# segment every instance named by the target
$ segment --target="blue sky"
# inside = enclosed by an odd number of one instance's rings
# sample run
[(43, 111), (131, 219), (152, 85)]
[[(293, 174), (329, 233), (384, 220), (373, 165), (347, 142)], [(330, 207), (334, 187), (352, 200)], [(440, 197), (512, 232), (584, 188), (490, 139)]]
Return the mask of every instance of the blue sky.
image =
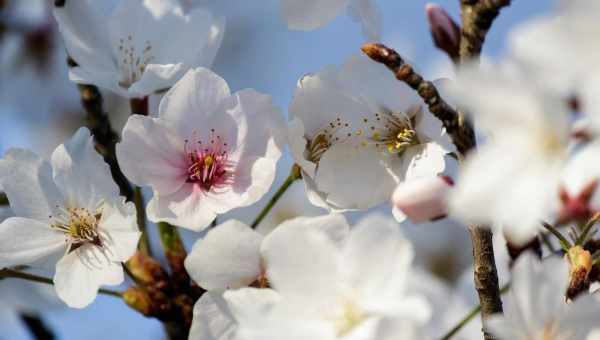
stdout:
[[(358, 53), (363, 40), (359, 25), (346, 15), (342, 15), (332, 23), (321, 29), (310, 32), (291, 32), (287, 30), (278, 13), (277, 0), (246, 1), (240, 0), (206, 1), (213, 10), (227, 17), (227, 28), (224, 42), (214, 69), (227, 80), (233, 90), (251, 87), (272, 95), (276, 104), (285, 109), (290, 101), (298, 78), (307, 73), (314, 72), (328, 64), (339, 64), (352, 53)], [(59, 339), (67, 340), (124, 339), (162, 339), (161, 325), (129, 310), (123, 303), (111, 297), (100, 297), (90, 307), (82, 311), (55, 308), (44, 315), (48, 323), (55, 331)], [(433, 48), (425, 19), (424, 7), (426, 0), (379, 0), (384, 19), (383, 42), (396, 49), (430, 77), (449, 75), (440, 71), (447, 62), (445, 55)], [(506, 35), (512, 26), (542, 12), (549, 7), (546, 1), (514, 1), (512, 6), (504, 11), (495, 24), (483, 52), (491, 56), (501, 55)], [(10, 112), (1, 108), (0, 127), (0, 149), (18, 145), (31, 145), (26, 118), (34, 116), (27, 112)], [(0, 328), (0, 340), (14, 340), (29, 339), (23, 332)], [(437, 1), (451, 12), (458, 19), (458, 0)], [(35, 93), (30, 93), (25, 99), (35, 98)], [(53, 120), (46, 116), (41, 119)]]

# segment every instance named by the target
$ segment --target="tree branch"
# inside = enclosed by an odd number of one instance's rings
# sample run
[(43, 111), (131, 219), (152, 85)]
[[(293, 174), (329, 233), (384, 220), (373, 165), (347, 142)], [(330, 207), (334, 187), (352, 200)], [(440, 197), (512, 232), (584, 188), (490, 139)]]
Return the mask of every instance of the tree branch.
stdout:
[[(473, 245), (474, 266), (475, 270), (474, 275), (475, 284), (482, 309), (482, 320), (485, 340), (491, 340), (495, 338), (486, 331), (485, 323), (487, 318), (493, 314), (503, 311), (494, 256), (492, 234), (489, 229), (471, 225), (469, 229)], [(465, 62), (474, 59), (478, 59), (482, 49), (485, 38), (494, 20), (498, 15), (501, 8), (510, 5), (511, 0), (460, 0), (462, 25), (460, 46), (459, 51), (461, 62)], [(466, 121), (463, 114), (459, 112), (459, 120)], [(472, 147), (476, 147), (474, 139)]]
[[(10, 269), (2, 269), (0, 272), (0, 280), (8, 278), (14, 278), (40, 283), (51, 285), (55, 285), (52, 279), (32, 274)], [(121, 298), (123, 293), (115, 291), (106, 289), (99, 289), (98, 293), (112, 296)]]
[[(122, 195), (126, 197), (128, 201), (133, 200), (133, 190), (130, 183), (122, 172), (118, 164), (116, 156), (116, 144), (119, 140), (119, 136), (113, 131), (107, 114), (104, 112), (102, 95), (96, 86), (80, 84), (78, 86), (81, 96), (81, 102), (87, 114), (87, 125), (94, 137), (96, 144), (96, 148), (110, 168), (113, 177), (120, 189)], [(68, 58), (68, 63), (69, 67), (73, 67), (77, 66), (76, 62), (72, 59)]]
[(417, 92), (429, 108), (429, 111), (441, 121), (459, 152), (463, 155), (475, 145), (475, 138), (473, 130), (471, 126), (464, 123), (457, 111), (453, 108), (442, 98), (434, 84), (432, 82), (424, 80), (422, 76), (413, 70), (411, 65), (407, 64), (401, 56), (394, 50), (382, 44), (373, 43), (369, 43), (362, 46), (362, 51), (372, 59), (387, 66), (395, 75), (397, 79), (404, 82)]
[(52, 331), (51, 331), (40, 317), (34, 314), (28, 313), (21, 313), (20, 316), (21, 319), (27, 327), (33, 337), (37, 340), (54, 340), (55, 337)]
[(487, 34), (493, 22), (498, 15), (501, 9), (511, 4), (511, 0), (460, 0), (461, 6), (461, 16), (462, 20), (461, 37), (459, 52), (462, 62), (467, 61), (474, 58), (478, 58), (480, 54)]

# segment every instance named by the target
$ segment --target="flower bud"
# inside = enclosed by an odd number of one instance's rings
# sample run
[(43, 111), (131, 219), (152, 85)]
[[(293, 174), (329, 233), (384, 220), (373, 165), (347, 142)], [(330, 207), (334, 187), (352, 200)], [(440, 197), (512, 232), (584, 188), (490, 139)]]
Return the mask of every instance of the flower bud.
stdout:
[(126, 304), (137, 311), (146, 316), (151, 316), (153, 310), (152, 305), (152, 301), (150, 297), (144, 289), (137, 287), (131, 287), (123, 293), (123, 299)]
[(453, 60), (458, 60), (459, 56), (460, 32), (460, 28), (443, 8), (439, 5), (428, 3), (425, 8), (429, 24), (432, 37), (436, 47), (447, 53)]
[(163, 285), (166, 285), (168, 281), (168, 275), (157, 261), (151, 257), (139, 251), (138, 250), (128, 262), (128, 267), (135, 278), (143, 285), (154, 285), (160, 289), (164, 288)]
[(453, 184), (452, 178), (444, 176), (436, 176), (438, 177), (421, 178), (404, 182), (399, 184), (392, 197), (392, 204), (409, 218), (412, 222), (416, 223), (443, 218), (447, 213), (447, 208), (446, 199), (448, 192)]
[(579, 245), (570, 248), (567, 254), (567, 256), (570, 266), (569, 274), (570, 278), (569, 287), (567, 291), (567, 297), (572, 299), (585, 290), (588, 289), (590, 283), (588, 277), (592, 269), (592, 254)]

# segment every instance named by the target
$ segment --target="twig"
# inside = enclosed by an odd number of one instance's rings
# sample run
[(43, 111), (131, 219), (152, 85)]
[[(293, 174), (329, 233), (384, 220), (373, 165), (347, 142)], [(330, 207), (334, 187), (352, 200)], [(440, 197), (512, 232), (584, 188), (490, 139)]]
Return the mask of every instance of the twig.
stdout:
[(459, 51), (462, 62), (467, 61), (474, 58), (478, 58), (480, 54), (487, 34), (493, 22), (498, 15), (501, 9), (511, 4), (511, 0), (460, 0), (461, 6), (461, 14), (462, 22), (460, 48)]
[(254, 229), (257, 227), (268, 214), (282, 196), (293, 183), (296, 180), (301, 178), (299, 166), (294, 165), (289, 175), (284, 182), (279, 188), (273, 197), (269, 200), (267, 204), (260, 212), (251, 224), (251, 228)]
[(449, 105), (440, 95), (438, 90), (432, 82), (424, 80), (422, 76), (415, 71), (396, 51), (382, 44), (373, 43), (369, 43), (362, 46), (362, 51), (372, 59), (387, 66), (395, 75), (397, 79), (404, 82), (416, 91), (426, 104), (430, 112), (436, 116), (442, 123), (460, 153), (464, 155), (468, 151), (475, 145), (475, 136), (473, 130), (470, 125), (464, 124), (456, 110)]
[(0, 205), (9, 205), (9, 201), (7, 196), (6, 193), (2, 192), (1, 194), (0, 192)]
[(157, 223), (160, 239), (163, 246), (166, 258), (170, 268), (171, 268), (172, 280), (176, 287), (176, 290), (185, 290), (189, 288), (190, 282), (189, 276), (185, 268), (184, 263), (187, 253), (185, 249), (180, 235), (176, 227), (164, 222)]
[[(51, 285), (55, 285), (52, 279), (28, 273), (18, 271), (10, 269), (2, 269), (0, 272), (0, 279), (11, 278), (21, 279), (24, 280)], [(102, 289), (102, 288), (98, 290), (98, 293), (112, 296), (121, 298), (123, 293), (107, 289)]]
[[(113, 131), (107, 114), (104, 112), (102, 95), (96, 86), (79, 84), (78, 88), (80, 92), (82, 105), (87, 113), (87, 125), (94, 137), (96, 144), (96, 148), (103, 157), (106, 163), (109, 164), (112, 175), (115, 181), (119, 187), (122, 195), (126, 197), (129, 202), (133, 199), (133, 190), (131, 185), (122, 172), (118, 164), (116, 156), (116, 144), (119, 139), (118, 135)], [(72, 59), (68, 58), (68, 64), (71, 68), (77, 66), (76, 62)]]
[[(440, 339), (442, 340), (449, 340), (454, 336), (471, 321), (481, 312), (481, 305), (477, 305), (454, 327)], [(500, 291), (501, 294), (505, 294), (509, 289), (509, 284), (505, 284)]]
[(27, 327), (33, 337), (37, 340), (54, 340), (55, 338), (54, 334), (43, 321), (40, 317), (34, 314), (26, 313), (21, 313), (20, 317), (23, 322)]

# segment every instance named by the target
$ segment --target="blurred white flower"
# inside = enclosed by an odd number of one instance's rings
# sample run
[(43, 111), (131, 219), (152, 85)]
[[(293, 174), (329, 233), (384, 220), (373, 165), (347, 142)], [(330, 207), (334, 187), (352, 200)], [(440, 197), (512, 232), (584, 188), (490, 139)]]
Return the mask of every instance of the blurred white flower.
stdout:
[(570, 129), (569, 118), (570, 111), (565, 100), (531, 80), (527, 71), (512, 64), (504, 63), (497, 65), (470, 66), (461, 70), (456, 81), (448, 89), (456, 101), (474, 115), (475, 126), (492, 133), (486, 143), (475, 152), (469, 155), (460, 175), (450, 201), (451, 212), (469, 222), (502, 224), (505, 236), (512, 242), (521, 243), (529, 241), (540, 227), (540, 220), (548, 218), (557, 208), (557, 198), (562, 171), (568, 157)]
[[(324, 233), (313, 228), (289, 228), (270, 237), (264, 243), (262, 248), (268, 278), (272, 288), (279, 293), (280, 298), (261, 315), (253, 315), (247, 311), (236, 310), (239, 325), (237, 339), (352, 339), (392, 339), (402, 334), (404, 339), (418, 339), (410, 336), (417, 324), (426, 320), (430, 314), (428, 305), (421, 297), (406, 295), (406, 283), (413, 255), (411, 244), (401, 235), (395, 222), (379, 215), (371, 215), (361, 221), (350, 233), (347, 239), (341, 246), (335, 243)], [(225, 292), (226, 299), (235, 299), (248, 293), (248, 288)]]
[(325, 233), (335, 242), (342, 242), (348, 234), (349, 227), (343, 215), (335, 214), (316, 217), (301, 217), (289, 220), (281, 224), (272, 232), (264, 236), (243, 223), (235, 220), (230, 220), (214, 228), (202, 239), (197, 242), (185, 261), (185, 265), (192, 278), (203, 288), (209, 290), (215, 290), (236, 289), (253, 284), (262, 287), (268, 286), (269, 280), (264, 256), (265, 248), (271, 238), (277, 238), (279, 234), (298, 229), (316, 229)]
[(325, 233), (333, 241), (339, 243), (343, 242), (348, 234), (349, 228), (344, 216), (336, 214), (317, 217), (301, 217), (289, 220), (281, 224), (272, 232), (265, 236), (260, 234), (241, 222), (231, 220), (219, 225), (209, 232), (203, 239), (198, 241), (186, 259), (185, 266), (191, 277), (202, 287), (209, 291), (196, 304), (194, 310), (194, 316), (190, 338), (195, 340), (216, 339), (229, 339), (237, 327), (237, 320), (230, 311), (228, 302), (223, 299), (222, 292), (227, 289), (235, 289), (251, 285), (265, 290), (270, 284), (265, 261), (263, 256), (264, 248), (270, 238), (277, 238), (279, 233), (286, 233), (290, 230), (316, 229)]
[(224, 29), (224, 20), (200, 8), (196, 8), (185, 14), (177, 0), (146, 0), (102, 1), (80, 0), (67, 2), (62, 7), (55, 7), (54, 14), (59, 26), (69, 54), (79, 66), (70, 69), (70, 79), (78, 83), (93, 84), (112, 91), (127, 98), (147, 96), (157, 91), (169, 88), (191, 68), (201, 66), (210, 67), (220, 45)]
[(306, 31), (316, 29), (332, 21), (344, 10), (348, 10), (350, 15), (362, 23), (363, 32), (367, 39), (374, 41), (380, 40), (382, 21), (382, 16), (379, 9), (373, 0), (281, 0), (281, 8), (282, 14), (290, 29)]
[(567, 261), (557, 257), (548, 258), (541, 263), (533, 254), (528, 253), (521, 256), (515, 264), (507, 304), (506, 302), (504, 315), (492, 316), (487, 323), (487, 329), (501, 340), (525, 339), (542, 340), (585, 339), (586, 335), (594, 328), (598, 326), (598, 316), (600, 312), (600, 302), (595, 297), (585, 294), (568, 304), (564, 295), (568, 284), (569, 275)]
[(399, 81), (383, 66), (362, 55), (354, 55), (342, 67), (330, 66), (316, 74), (306, 76), (300, 80), (290, 110), (289, 139), (291, 152), (295, 161), (301, 168), (310, 201), (317, 206), (337, 210), (369, 208), (389, 200), (394, 188), (401, 181), (419, 177), (435, 176), (445, 170), (445, 154), (454, 150), (442, 127), (441, 122), (427, 111), (419, 97), (405, 84)]
[(163, 98), (160, 105), (158, 118), (135, 115), (131, 116), (123, 130), (122, 142), (117, 145), (117, 156), (122, 169), (126, 176), (137, 185), (153, 187), (154, 195), (147, 208), (149, 219), (154, 222), (163, 221), (198, 231), (206, 227), (219, 215), (227, 212), (234, 208), (247, 206), (256, 202), (268, 191), (274, 180), (277, 162), (281, 156), (283, 123), (280, 111), (272, 105), (271, 97), (247, 88), (232, 95), (226, 81), (207, 69), (200, 68), (189, 71)]
[(59, 297), (71, 307), (83, 308), (94, 300), (100, 285), (117, 285), (123, 281), (123, 271), (121, 262), (127, 261), (135, 251), (140, 234), (137, 228), (134, 203), (125, 203), (112, 179), (109, 168), (94, 148), (94, 143), (87, 128), (81, 128), (71, 139), (55, 150), (49, 163), (30, 151), (11, 148), (0, 162), (0, 180), (10, 202), (11, 207), (17, 217), (7, 219), (0, 226), (0, 267), (5, 267), (35, 263), (39, 261), (55, 263), (55, 256), (62, 256), (56, 264), (54, 284)]

